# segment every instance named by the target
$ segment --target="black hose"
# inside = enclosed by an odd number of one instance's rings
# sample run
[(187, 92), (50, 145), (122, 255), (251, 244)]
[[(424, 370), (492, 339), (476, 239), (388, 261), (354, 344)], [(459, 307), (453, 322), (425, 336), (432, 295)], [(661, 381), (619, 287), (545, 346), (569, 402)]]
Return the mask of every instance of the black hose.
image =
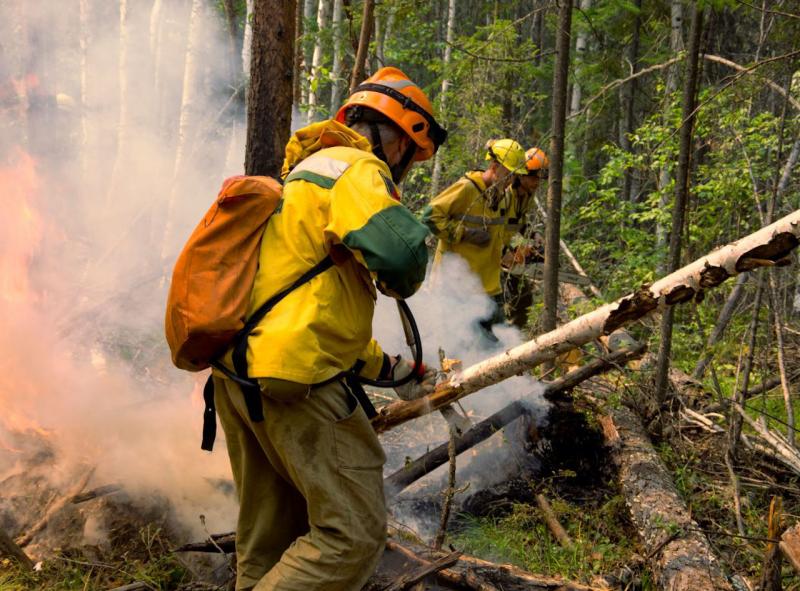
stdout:
[(411, 311), (405, 300), (398, 299), (397, 304), (401, 314), (405, 317), (411, 330), (413, 336), (414, 344), (412, 351), (414, 355), (414, 370), (406, 376), (397, 380), (372, 380), (359, 375), (357, 378), (361, 383), (382, 388), (394, 388), (405, 384), (418, 377), (416, 372), (422, 365), (423, 354), (421, 338), (418, 327)]

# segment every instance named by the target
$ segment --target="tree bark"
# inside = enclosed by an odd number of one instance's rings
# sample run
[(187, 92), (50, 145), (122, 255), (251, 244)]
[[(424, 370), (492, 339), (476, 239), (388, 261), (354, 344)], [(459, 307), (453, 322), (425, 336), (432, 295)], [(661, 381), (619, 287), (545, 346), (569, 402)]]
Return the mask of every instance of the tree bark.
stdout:
[[(579, 111), (582, 98), (582, 88), (580, 79), (581, 75), (582, 65), (586, 51), (588, 36), (586, 28), (582, 26), (578, 28), (575, 44), (575, 77), (572, 87), (571, 103), (569, 111), (571, 116), (575, 114)], [(591, 9), (592, 4), (592, 0), (579, 0), (579, 10), (583, 12)]]
[[(177, 132), (177, 139), (171, 184), (164, 215), (164, 228), (161, 247), (161, 257), (162, 263), (167, 259), (172, 238), (173, 216), (179, 187), (186, 170), (187, 156), (190, 145), (190, 137), (196, 130), (199, 122), (198, 101), (197, 92), (199, 84), (201, 65), (198, 53), (203, 41), (203, 32), (202, 19), (205, 0), (192, 0), (189, 29), (185, 57), (180, 110)], [(165, 267), (164, 278), (168, 271)]]
[[(671, 0), (671, 25), (670, 46), (671, 52), (675, 57), (683, 48), (682, 24), (683, 20), (683, 0)], [(677, 90), (678, 82), (677, 67), (670, 67), (667, 71), (666, 75), (663, 120), (665, 124), (670, 120), (671, 100), (672, 94)], [(665, 165), (661, 170), (659, 177), (659, 187), (661, 194), (659, 207), (662, 211), (667, 209), (667, 195), (665, 189), (669, 183), (670, 177), (669, 167)], [(656, 230), (656, 238), (658, 250), (661, 251), (667, 243), (667, 232), (665, 226), (658, 220)], [(660, 262), (658, 266), (658, 274), (665, 272), (665, 268)]]
[[(672, 272), (679, 268), (684, 221), (688, 198), (690, 178), (689, 171), (695, 115), (695, 109), (699, 64), (700, 43), (703, 25), (703, 10), (694, 2), (690, 33), (690, 41), (687, 59), (686, 75), (682, 103), (682, 125), (680, 133), (679, 156), (675, 182), (675, 192), (667, 269)], [(668, 308), (662, 316), (660, 342), (656, 372), (655, 386), (656, 398), (659, 402), (663, 401), (666, 395), (671, 348), (673, 321), (673, 308)]]
[[(451, 49), (454, 39), (456, 12), (456, 0), (448, 0), (448, 11), (446, 37), (446, 42), (443, 56), (442, 65), (444, 71), (438, 105), (439, 117), (444, 126), (447, 101), (447, 95), (450, 86), (449, 71), (449, 66), (451, 59)], [(439, 192), (441, 181), (441, 170), (442, 164), (441, 160), (442, 152), (441, 148), (435, 153), (431, 183), (431, 196), (436, 196)]]
[(246, 6), (245, 25), (243, 34), (242, 57), (242, 69), (243, 73), (246, 78), (250, 77), (251, 67), (251, 61), (253, 42), (253, 29), (254, 7), (255, 0), (246, 0)]
[(250, 85), (248, 91), (247, 136), (245, 162), (245, 175), (279, 176), (284, 156), (284, 147), (290, 137), (292, 106), (292, 71), (295, 35), (294, 26), (295, 1), (256, 0), (254, 6), (252, 55), (250, 75)]
[(581, 345), (608, 334), (661, 308), (688, 301), (732, 276), (758, 267), (788, 264), (791, 252), (800, 242), (800, 209), (765, 228), (716, 250), (649, 286), (645, 285), (638, 290), (612, 303), (607, 304), (564, 325), (559, 328), (467, 368), (439, 386), (434, 393), (414, 401), (399, 401), (383, 407), (372, 423), (376, 431), (380, 433), (419, 416), (423, 416), (485, 387), (530, 370), (537, 366)]
[[(637, 80), (633, 79), (621, 88), (622, 120), (620, 126), (620, 147), (625, 151), (631, 153), (633, 149), (630, 137), (635, 129), (635, 113), (634, 109), (637, 84)], [(642, 0), (635, 0), (636, 13), (633, 20), (632, 37), (627, 49), (627, 58), (632, 74), (636, 74), (638, 70), (640, 31), (641, 20), (640, 15)], [(636, 192), (633, 185), (633, 174), (630, 169), (626, 169), (623, 182), (622, 199), (631, 202), (635, 200)]]
[(330, 111), (333, 116), (342, 104), (342, 92), (344, 83), (343, 76), (343, 63), (345, 51), (345, 34), (343, 28), (343, 0), (334, 0), (333, 14), (332, 19), (333, 45), (333, 60), (331, 74), (331, 94)]
[(633, 522), (644, 545), (644, 549), (652, 568), (659, 588), (672, 591), (733, 591), (705, 536), (697, 531), (698, 526), (692, 519), (673, 482), (671, 476), (653, 447), (641, 423), (632, 411), (624, 407), (611, 410), (622, 445), (612, 452), (619, 469), (619, 480)]
[(567, 104), (567, 83), (569, 64), (570, 36), (572, 9), (572, 0), (563, 0), (560, 6), (556, 39), (556, 63), (554, 73), (551, 125), (553, 130), (550, 146), (549, 178), (547, 200), (546, 236), (543, 286), (544, 308), (542, 327), (545, 331), (554, 330), (557, 324), (559, 248), (560, 240), (561, 206), (563, 175), (565, 120)]
[(364, 0), (362, 19), (359, 42), (354, 65), (351, 75), (349, 92), (352, 94), (356, 86), (362, 82), (365, 77), (365, 67), (368, 49), (370, 41), (373, 20), (374, 4), (374, 0)]
[(312, 58), (310, 87), (308, 97), (308, 103), (307, 120), (310, 124), (316, 120), (317, 112), (317, 106), (321, 90), (322, 80), (320, 72), (323, 62), (323, 31), (327, 28), (328, 24), (329, 0), (319, 0), (317, 15), (317, 33), (315, 37), (314, 48)]

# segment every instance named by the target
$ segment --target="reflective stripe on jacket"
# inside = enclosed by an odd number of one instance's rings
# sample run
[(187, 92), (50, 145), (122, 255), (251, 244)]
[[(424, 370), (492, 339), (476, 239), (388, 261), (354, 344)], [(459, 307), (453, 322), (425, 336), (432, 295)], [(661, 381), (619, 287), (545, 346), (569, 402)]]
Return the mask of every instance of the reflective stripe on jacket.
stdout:
[(281, 208), (270, 218), (262, 240), (259, 263), (248, 314), (330, 253), (337, 265), (295, 290), (271, 310), (251, 334), (248, 343), (249, 376), (259, 378), (271, 377), (308, 384), (325, 381), (350, 368), (360, 359), (366, 364), (361, 374), (373, 378), (377, 377), (382, 364), (382, 350), (372, 338), (372, 320), (376, 296), (373, 280), (377, 280), (386, 293), (407, 297), (414, 293), (424, 279), (427, 257), (424, 241), (428, 231), (396, 198), (397, 193), (387, 166), (370, 152), (346, 146), (335, 146), (318, 151), (296, 164), (285, 180)]
[[(507, 220), (499, 208), (493, 209), (486, 194), (486, 186), (483, 180), (481, 171), (471, 171), (435, 197), (423, 213), (423, 220), (439, 239), (433, 266), (438, 266), (444, 252), (454, 252), (465, 258), (473, 272), (478, 275), (487, 294), (492, 296), (502, 293), (500, 278), (500, 270), (502, 251), (504, 244)], [(462, 241), (465, 228), (477, 228), (489, 232), (491, 238), (488, 245), (480, 246)]]

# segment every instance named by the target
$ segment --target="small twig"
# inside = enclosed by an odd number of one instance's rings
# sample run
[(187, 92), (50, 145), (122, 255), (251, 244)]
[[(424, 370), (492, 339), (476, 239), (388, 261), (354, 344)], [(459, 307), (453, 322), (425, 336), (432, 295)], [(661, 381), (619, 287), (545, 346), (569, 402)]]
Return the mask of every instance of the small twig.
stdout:
[(572, 549), (574, 546), (571, 539), (558, 520), (551, 506), (545, 496), (541, 493), (536, 495), (537, 504), (543, 514), (544, 520), (551, 532), (564, 549)]
[(421, 566), (414, 571), (406, 575), (401, 576), (400, 578), (383, 588), (383, 591), (405, 591), (428, 576), (436, 573), (457, 563), (462, 553), (457, 550), (432, 562), (424, 561), (420, 560)]
[(453, 500), (455, 493), (456, 461), (456, 440), (457, 436), (456, 429), (452, 427), (449, 430), (448, 455), (449, 461), (448, 484), (444, 496), (444, 500), (441, 515), (439, 529), (434, 539), (433, 546), (435, 550), (440, 550), (445, 538)]

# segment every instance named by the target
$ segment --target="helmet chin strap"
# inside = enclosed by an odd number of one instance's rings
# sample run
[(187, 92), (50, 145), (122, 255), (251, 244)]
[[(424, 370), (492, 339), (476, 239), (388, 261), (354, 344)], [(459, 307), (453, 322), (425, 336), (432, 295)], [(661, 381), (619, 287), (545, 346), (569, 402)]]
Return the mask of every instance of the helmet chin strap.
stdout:
[(389, 162), (383, 147), (379, 129), (377, 123), (373, 122), (369, 122), (369, 126), (371, 134), (371, 141), (373, 154), (389, 166), (393, 182), (398, 185), (401, 182), (403, 174), (411, 161), (416, 151), (416, 146), (411, 141), (400, 159), (393, 167)]

